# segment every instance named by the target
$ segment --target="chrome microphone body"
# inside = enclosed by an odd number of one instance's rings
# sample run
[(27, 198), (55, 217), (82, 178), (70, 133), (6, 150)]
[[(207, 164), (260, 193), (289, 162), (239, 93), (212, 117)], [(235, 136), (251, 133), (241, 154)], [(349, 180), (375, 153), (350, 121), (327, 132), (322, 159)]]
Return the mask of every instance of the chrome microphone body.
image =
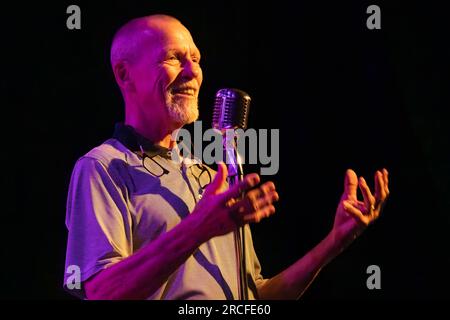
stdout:
[(247, 93), (238, 89), (228, 88), (220, 89), (217, 93), (216, 93), (212, 124), (213, 128), (221, 131), (223, 138), (224, 136), (223, 142), (224, 158), (228, 168), (228, 174), (230, 178), (234, 178), (236, 175), (238, 180), (242, 180), (243, 176), (242, 162), (237, 150), (237, 139), (239, 138), (234, 131), (236, 129), (241, 129), (245, 130), (247, 127), (249, 110), (251, 99)]
[[(238, 136), (234, 130), (241, 129), (245, 130), (247, 127), (249, 108), (251, 99), (249, 95), (241, 90), (229, 88), (221, 89), (216, 93), (212, 124), (213, 128), (221, 132), (223, 139), (223, 156), (228, 169), (228, 177), (227, 179), (229, 186), (239, 183), (243, 178), (243, 173), (242, 162), (238, 152), (237, 145)], [(238, 283), (240, 300), (248, 300), (248, 287), (246, 266), (245, 233), (245, 225), (234, 232), (235, 237), (237, 266), (239, 270)]]

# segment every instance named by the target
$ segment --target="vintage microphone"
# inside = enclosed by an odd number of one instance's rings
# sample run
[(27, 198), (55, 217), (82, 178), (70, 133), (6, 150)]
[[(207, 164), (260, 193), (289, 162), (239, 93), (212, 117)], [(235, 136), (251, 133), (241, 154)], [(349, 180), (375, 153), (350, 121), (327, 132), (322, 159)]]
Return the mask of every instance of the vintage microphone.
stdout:
[[(216, 93), (213, 114), (212, 126), (221, 132), (223, 139), (223, 147), (224, 157), (228, 170), (228, 182), (229, 186), (239, 183), (243, 178), (242, 162), (237, 149), (237, 141), (239, 137), (236, 134), (236, 129), (241, 129), (245, 130), (247, 127), (249, 108), (251, 99), (249, 95), (241, 90), (229, 88), (225, 88), (220, 90)], [(248, 300), (248, 285), (246, 273), (246, 265), (245, 238), (244, 225), (235, 231), (236, 251), (236, 255), (239, 271), (239, 277), (238, 281), (239, 287), (239, 298), (242, 300)]]

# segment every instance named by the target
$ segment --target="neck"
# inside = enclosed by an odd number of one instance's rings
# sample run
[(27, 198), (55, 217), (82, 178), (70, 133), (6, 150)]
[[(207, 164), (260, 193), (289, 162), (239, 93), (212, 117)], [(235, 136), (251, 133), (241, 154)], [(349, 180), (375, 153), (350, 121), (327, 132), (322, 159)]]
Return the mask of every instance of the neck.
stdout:
[(134, 128), (136, 132), (152, 142), (153, 143), (160, 146), (171, 149), (174, 147), (175, 143), (172, 139), (172, 135), (173, 131), (178, 128), (171, 128), (170, 123), (167, 118), (159, 116), (153, 116), (149, 118), (145, 116), (145, 114), (133, 112), (126, 112), (125, 119), (125, 124), (130, 126)]

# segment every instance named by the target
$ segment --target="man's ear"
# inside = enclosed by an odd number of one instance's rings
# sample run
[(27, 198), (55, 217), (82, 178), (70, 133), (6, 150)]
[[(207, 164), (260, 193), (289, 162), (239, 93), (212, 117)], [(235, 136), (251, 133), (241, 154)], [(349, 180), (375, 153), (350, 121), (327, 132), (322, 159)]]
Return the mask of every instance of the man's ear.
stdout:
[(125, 91), (130, 91), (130, 89), (133, 90), (134, 86), (132, 79), (131, 72), (131, 67), (128, 61), (123, 60), (118, 62), (114, 65), (114, 66), (113, 70), (116, 81), (121, 89)]

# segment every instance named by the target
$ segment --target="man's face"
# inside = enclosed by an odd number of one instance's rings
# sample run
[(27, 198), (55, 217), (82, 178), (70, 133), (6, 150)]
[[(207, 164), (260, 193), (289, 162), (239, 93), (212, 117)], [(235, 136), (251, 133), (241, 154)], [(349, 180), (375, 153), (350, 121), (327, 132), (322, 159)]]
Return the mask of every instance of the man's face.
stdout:
[(144, 113), (148, 113), (161, 112), (166, 114), (171, 125), (179, 127), (192, 122), (198, 118), (198, 95), (202, 80), (202, 71), (199, 64), (200, 60), (200, 53), (187, 29), (179, 23), (172, 22), (166, 25), (164, 29), (156, 30), (148, 43), (142, 47), (141, 57), (131, 70), (136, 92), (135, 92), (140, 108), (144, 108)]

